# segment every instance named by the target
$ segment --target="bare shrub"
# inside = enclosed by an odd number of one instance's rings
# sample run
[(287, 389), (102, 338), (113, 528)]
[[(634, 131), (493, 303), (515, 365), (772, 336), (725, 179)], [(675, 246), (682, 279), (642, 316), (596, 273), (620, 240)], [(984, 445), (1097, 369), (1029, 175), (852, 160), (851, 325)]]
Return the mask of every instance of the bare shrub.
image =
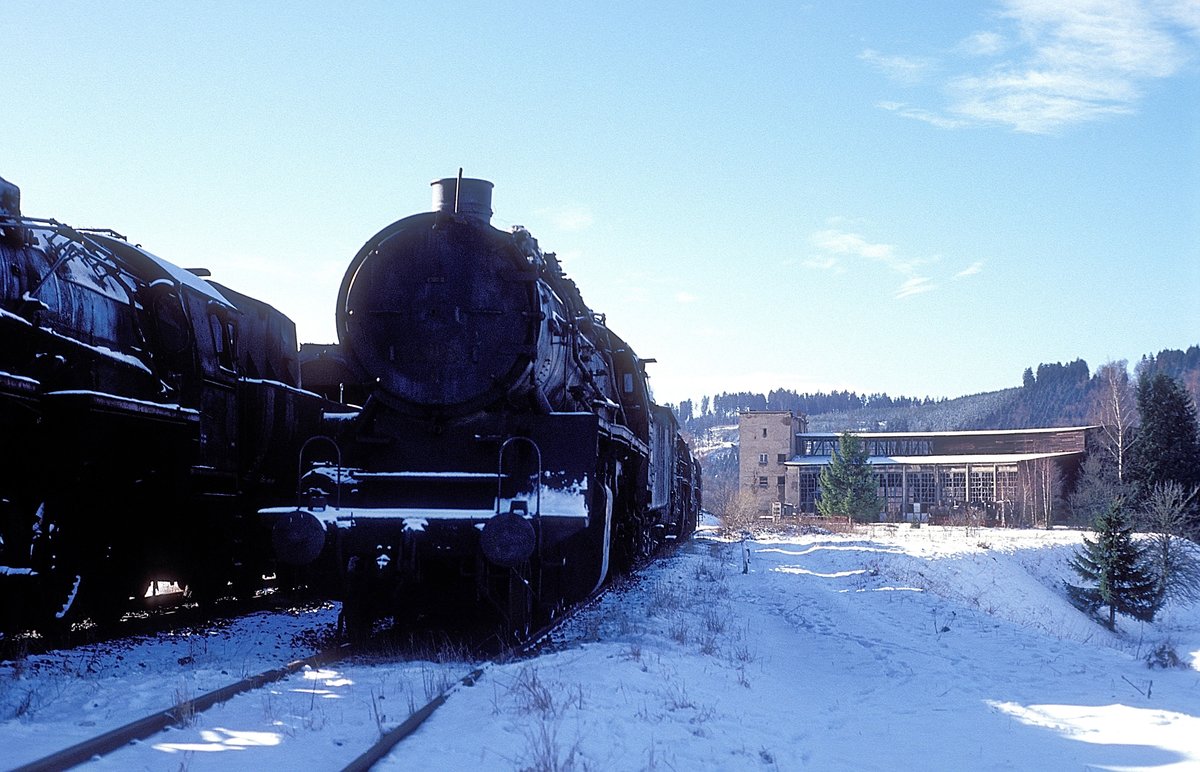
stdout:
[(762, 521), (756, 499), (748, 493), (741, 493), (730, 498), (723, 510), (717, 513), (720, 520), (719, 534), (727, 538), (737, 537), (744, 533), (752, 533), (760, 532), (770, 520)]
[(569, 708), (583, 709), (584, 700), (582, 684), (571, 687), (543, 681), (535, 666), (527, 666), (520, 670), (510, 689), (520, 712), (537, 714), (547, 717), (556, 717)]
[(1148, 668), (1153, 669), (1157, 668), (1164, 669), (1190, 669), (1188, 664), (1178, 654), (1173, 645), (1166, 641), (1160, 644), (1144, 658)]
[(680, 617), (672, 621), (669, 630), (670, 637), (678, 643), (685, 646), (690, 638), (690, 628), (686, 620)]
[(676, 588), (665, 582), (654, 582), (650, 589), (650, 596), (647, 608), (647, 616), (658, 616), (677, 611), (683, 606), (682, 598)]
[(702, 617), (704, 628), (709, 632), (717, 634), (724, 633), (727, 628), (727, 609), (718, 609), (712, 606), (705, 606)]
[(553, 692), (540, 678), (537, 668), (530, 666), (521, 669), (512, 687), (512, 692), (521, 711), (525, 713), (537, 713), (543, 715), (554, 715), (556, 708)]
[(183, 728), (190, 727), (195, 722), (196, 711), (191, 690), (187, 685), (181, 685), (175, 688), (174, 696), (175, 706), (170, 710), (176, 726)]
[(544, 717), (532, 728), (526, 728), (525, 735), (527, 742), (527, 765), (520, 767), (521, 772), (572, 772), (578, 769), (584, 769), (580, 758), (579, 739), (567, 748), (562, 748), (558, 738), (558, 726), (553, 722)]

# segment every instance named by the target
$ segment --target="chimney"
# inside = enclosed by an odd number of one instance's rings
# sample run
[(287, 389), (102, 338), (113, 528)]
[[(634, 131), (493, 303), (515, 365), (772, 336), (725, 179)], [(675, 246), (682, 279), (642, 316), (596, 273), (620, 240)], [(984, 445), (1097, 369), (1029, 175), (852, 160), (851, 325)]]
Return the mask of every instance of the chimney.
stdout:
[(454, 213), (480, 220), (488, 225), (492, 214), (491, 201), (493, 183), (483, 179), (461, 178), (461, 170), (459, 177), (436, 180), (431, 183), (433, 192), (432, 199), (432, 211)]

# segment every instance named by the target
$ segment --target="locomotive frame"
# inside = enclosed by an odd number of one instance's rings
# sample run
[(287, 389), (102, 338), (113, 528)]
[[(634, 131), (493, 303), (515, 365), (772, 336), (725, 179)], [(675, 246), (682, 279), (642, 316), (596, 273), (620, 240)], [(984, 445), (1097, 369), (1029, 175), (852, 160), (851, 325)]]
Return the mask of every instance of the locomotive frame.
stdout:
[(368, 240), (347, 268), (338, 299), (339, 344), (301, 347), (302, 371), (307, 388), (356, 406), (326, 416), (327, 455), (308, 470), (300, 487), (313, 499), (307, 505), (264, 509), (263, 518), (275, 520), (275, 552), (284, 563), (311, 564), (330, 592), (341, 598), (351, 635), (366, 636), (377, 617), (390, 615), (401, 621), (424, 614), (488, 611), (510, 632), (519, 632), (595, 590), (613, 573), (628, 571), (667, 541), (685, 537), (694, 529), (699, 508), (699, 466), (680, 435), (672, 411), (652, 402), (646, 364), (584, 301), (553, 253), (544, 253), (525, 228), (502, 231), (490, 225), (491, 182), (459, 177), (434, 181), (434, 211), (401, 218)]
[(61, 627), (83, 618), (108, 619), (145, 604), (152, 581), (176, 582), (201, 599), (258, 588), (270, 563), (255, 511), (292, 486), (293, 459), (300, 440), (314, 431), (325, 401), (301, 390), (294, 323), (273, 308), (166, 262), (110, 230), (74, 229), (56, 221), (21, 215), (18, 188), (0, 179), (0, 503), (0, 623), (5, 629)]

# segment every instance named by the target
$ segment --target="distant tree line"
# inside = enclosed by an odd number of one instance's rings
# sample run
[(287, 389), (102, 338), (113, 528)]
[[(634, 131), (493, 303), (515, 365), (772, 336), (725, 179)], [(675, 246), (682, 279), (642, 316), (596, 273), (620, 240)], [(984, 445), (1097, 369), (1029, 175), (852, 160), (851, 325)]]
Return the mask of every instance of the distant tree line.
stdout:
[[(1024, 370), (1021, 387), (951, 399), (892, 397), (884, 393), (861, 394), (851, 391), (804, 393), (779, 388), (765, 393), (737, 392), (704, 397), (696, 403), (688, 399), (673, 407), (684, 429), (694, 435), (700, 435), (709, 428), (737, 423), (738, 414), (747, 410), (788, 410), (808, 416), (811, 431), (935, 431), (1030, 428), (1090, 424), (1097, 396), (1110, 387), (1104, 366), (1092, 374), (1086, 361), (1079, 359), (1066, 363), (1046, 363)], [(1135, 376), (1163, 374), (1179, 382), (1194, 400), (1200, 398), (1200, 345), (1181, 350), (1166, 350), (1142, 357), (1135, 367)]]
[(864, 394), (848, 391), (801, 393), (786, 389), (775, 389), (765, 394), (750, 392), (721, 393), (711, 397), (704, 396), (697, 405), (691, 399), (671, 406), (683, 426), (695, 433), (714, 426), (736, 423), (739, 414), (746, 411), (791, 411), (797, 414), (811, 415), (876, 409), (909, 408), (935, 404), (946, 400), (934, 400), (929, 397), (892, 397), (884, 393)]

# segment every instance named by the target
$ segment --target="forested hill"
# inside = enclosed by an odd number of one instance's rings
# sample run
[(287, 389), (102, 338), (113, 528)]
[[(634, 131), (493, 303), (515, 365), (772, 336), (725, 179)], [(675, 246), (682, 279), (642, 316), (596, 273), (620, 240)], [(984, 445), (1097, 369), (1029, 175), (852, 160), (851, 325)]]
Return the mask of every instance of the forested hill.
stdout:
[[(858, 394), (854, 392), (800, 393), (782, 388), (765, 393), (724, 393), (702, 399), (698, 405), (687, 399), (674, 408), (684, 428), (696, 436), (713, 427), (736, 423), (738, 414), (746, 410), (789, 410), (809, 416), (809, 431), (877, 430), (892, 431), (935, 431), (1026, 428), (1088, 424), (1093, 420), (1093, 406), (1101, 382), (1083, 359), (1065, 363), (1042, 364), (1025, 370), (1020, 387), (950, 399), (891, 397), (885, 394)], [(1185, 350), (1167, 350), (1141, 358), (1132, 376), (1162, 372), (1181, 381), (1196, 400), (1200, 401), (1200, 346), (1192, 346)]]

